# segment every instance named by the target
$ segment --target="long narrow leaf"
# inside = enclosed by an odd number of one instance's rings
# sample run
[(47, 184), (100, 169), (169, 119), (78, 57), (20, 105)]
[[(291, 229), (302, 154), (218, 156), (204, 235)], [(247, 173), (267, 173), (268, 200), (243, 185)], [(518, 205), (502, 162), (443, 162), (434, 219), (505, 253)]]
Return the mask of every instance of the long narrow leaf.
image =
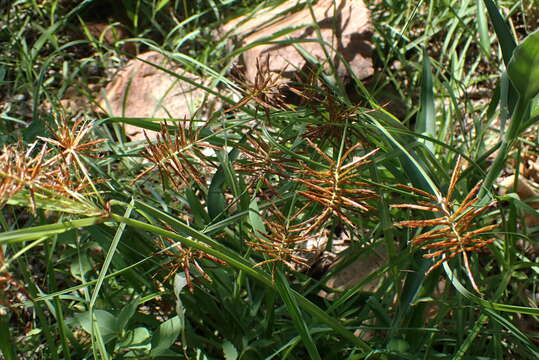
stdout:
[[(434, 137), (436, 133), (434, 98), (434, 87), (430, 61), (427, 50), (424, 48), (423, 55), (422, 82), (421, 85), (420, 110), (417, 119), (416, 128), (416, 132), (420, 133), (426, 136)], [(432, 153), (434, 150), (433, 143), (426, 141), (426, 146)]]
[(90, 217), (76, 220), (66, 221), (54, 224), (32, 227), (8, 232), (0, 233), (0, 244), (34, 240), (59, 234), (75, 229), (80, 228), (87, 227), (105, 222), (107, 219), (104, 217)]
[(287, 307), (288, 311), (294, 322), (298, 330), (311, 359), (322, 359), (313, 340), (309, 329), (302, 315), (295, 298), (291, 295), (291, 289), (286, 278), (282, 272), (278, 270), (276, 281), (276, 288)]
[(513, 51), (516, 46), (516, 41), (512, 33), (511, 28), (505, 19), (501, 15), (498, 9), (493, 0), (484, 0), (488, 13), (492, 23), (500, 45), (503, 56), (504, 62), (507, 66), (511, 58)]
[[(136, 220), (122, 217), (118, 215), (112, 214), (113, 219), (121, 223), (125, 223), (130, 226), (171, 238), (181, 242), (186, 246), (201, 250), (227, 263), (231, 266), (248, 274), (269, 288), (274, 290), (272, 280), (265, 274), (254, 268), (254, 265), (246, 260), (241, 260), (236, 257), (232, 257), (221, 252), (213, 248), (208, 247), (199, 242), (153, 225)], [(364, 351), (369, 351), (370, 347), (368, 344), (348, 331), (344, 326), (313, 303), (294, 290), (291, 290), (300, 307), (319, 320), (332, 328), (344, 338), (357, 346)], [(204, 237), (206, 236), (191, 228), (191, 233), (195, 235), (194, 237), (200, 236)]]

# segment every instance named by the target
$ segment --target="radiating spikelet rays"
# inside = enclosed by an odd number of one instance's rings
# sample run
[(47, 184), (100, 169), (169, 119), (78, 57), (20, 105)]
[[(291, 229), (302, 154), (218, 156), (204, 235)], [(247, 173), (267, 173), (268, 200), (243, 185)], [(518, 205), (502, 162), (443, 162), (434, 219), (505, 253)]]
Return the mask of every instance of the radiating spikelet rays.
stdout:
[(191, 128), (187, 129), (182, 125), (178, 126), (175, 135), (171, 135), (167, 123), (161, 124), (161, 130), (157, 137), (157, 141), (153, 142), (145, 134), (148, 144), (142, 154), (152, 165), (137, 176), (130, 184), (133, 184), (154, 170), (158, 170), (163, 186), (169, 182), (178, 192), (193, 181), (205, 186), (206, 181), (203, 175), (208, 168), (217, 166), (210, 161), (203, 151), (207, 149), (220, 150), (221, 148), (199, 140), (200, 132), (201, 128), (193, 129), (193, 122), (189, 122)]
[[(275, 173), (279, 175), (293, 169), (288, 179), (304, 187), (296, 193), (307, 200), (304, 205), (292, 214), (285, 216), (271, 199), (267, 198), (269, 205), (264, 223), (267, 230), (264, 234), (259, 231), (254, 235), (257, 241), (250, 241), (246, 243), (256, 251), (266, 255), (267, 259), (257, 264), (256, 267), (267, 264), (282, 263), (293, 269), (305, 269), (309, 264), (304, 255), (315, 250), (302, 248), (301, 244), (314, 239), (320, 239), (322, 230), (330, 218), (334, 216), (352, 228), (356, 227), (351, 216), (352, 212), (362, 214), (374, 209), (367, 201), (378, 197), (377, 192), (367, 188), (373, 186), (360, 180), (358, 169), (371, 162), (378, 149), (374, 150), (350, 160), (353, 154), (362, 148), (361, 144), (353, 145), (343, 153), (338, 160), (333, 160), (311, 141), (306, 139), (307, 144), (326, 161), (327, 166), (319, 170), (314, 169), (301, 162), (297, 164), (297, 169), (282, 162)], [(305, 216), (307, 209), (312, 210), (315, 205), (317, 210), (314, 216)], [(263, 165), (270, 166), (266, 161), (261, 161)]]
[(462, 169), (462, 160), (460, 156), (452, 175), (446, 197), (437, 198), (431, 194), (416, 188), (400, 184), (396, 186), (404, 190), (410, 191), (423, 199), (413, 204), (398, 204), (390, 205), (394, 208), (407, 208), (417, 210), (429, 211), (440, 216), (426, 220), (410, 220), (397, 222), (393, 225), (412, 228), (427, 227), (433, 227), (433, 229), (416, 236), (411, 240), (411, 245), (420, 247), (429, 252), (423, 257), (428, 258), (440, 258), (430, 267), (427, 274), (440, 266), (445, 262), (461, 253), (467, 274), (473, 287), (478, 293), (480, 292), (471, 270), (468, 253), (478, 250), (495, 241), (496, 237), (486, 237), (499, 224), (493, 224), (473, 229), (479, 221), (479, 216), (495, 205), (494, 203), (483, 206), (477, 206), (479, 199), (477, 195), (482, 183), (477, 183), (460, 203), (453, 201), (453, 194)]
[(26, 152), (20, 140), (17, 144), (9, 146), (4, 145), (0, 155), (0, 207), (4, 204), (24, 187), (28, 190), (31, 209), (34, 214), (36, 210), (35, 193), (42, 185), (44, 180), (50, 175), (43, 170), (44, 157), (47, 151), (46, 145), (43, 145), (37, 156), (33, 157), (31, 155), (37, 143), (32, 144)]
[(302, 226), (297, 224), (299, 215), (301, 216), (305, 208), (299, 209), (296, 213), (289, 217), (285, 216), (271, 200), (267, 199), (270, 203), (268, 218), (264, 220), (266, 232), (257, 231), (254, 235), (255, 241), (247, 241), (246, 244), (256, 251), (265, 254), (267, 259), (256, 264), (255, 268), (267, 264), (273, 264), (272, 268), (274, 273), (276, 263), (282, 263), (291, 269), (307, 269), (309, 265), (303, 255), (311, 251), (300, 247), (301, 244), (319, 235), (315, 234), (309, 234), (304, 231)]
[(330, 216), (335, 216), (354, 229), (356, 227), (347, 215), (345, 210), (363, 213), (374, 209), (365, 201), (379, 197), (377, 193), (369, 188), (371, 185), (358, 179), (360, 174), (356, 171), (361, 167), (371, 162), (371, 158), (377, 153), (378, 148), (347, 163), (347, 159), (357, 150), (361, 148), (362, 144), (356, 144), (343, 153), (339, 160), (333, 160), (308, 139), (305, 140), (328, 163), (328, 168), (324, 170), (315, 170), (305, 165), (296, 173), (304, 176), (294, 178), (295, 181), (306, 186), (307, 190), (297, 192), (311, 203), (318, 203), (325, 208), (323, 212), (304, 222), (306, 232), (311, 232), (323, 225)]
[[(158, 254), (169, 259), (160, 266), (167, 269), (167, 266), (169, 271), (162, 281), (165, 282), (179, 271), (182, 271), (185, 275), (187, 286), (192, 294), (194, 290), (194, 286), (192, 282), (192, 276), (191, 272), (194, 268), (200, 276), (210, 282), (213, 280), (209, 276), (204, 270), (199, 261), (202, 259), (207, 259), (226, 268), (227, 263), (203, 251), (182, 246), (182, 244), (171, 239), (172, 238), (165, 237), (166, 242), (162, 241), (157, 243), (161, 250)], [(168, 226), (164, 226), (170, 231), (175, 232), (172, 228)]]
[[(40, 207), (75, 213), (95, 214), (101, 211), (93, 203), (93, 197), (101, 197), (94, 185), (107, 180), (92, 180), (89, 171), (84, 164), (83, 157), (98, 159), (102, 156), (102, 150), (99, 145), (103, 143), (105, 139), (88, 140), (92, 124), (81, 120), (75, 121), (72, 125), (65, 119), (61, 119), (56, 129), (51, 128), (52, 138), (38, 136), (38, 140), (32, 144), (24, 145), (22, 140), (12, 145), (5, 145), (0, 151), (0, 207), (10, 201), (14, 203), (25, 203), (27, 198), (33, 214)], [(63, 204), (58, 207), (54, 204)]]

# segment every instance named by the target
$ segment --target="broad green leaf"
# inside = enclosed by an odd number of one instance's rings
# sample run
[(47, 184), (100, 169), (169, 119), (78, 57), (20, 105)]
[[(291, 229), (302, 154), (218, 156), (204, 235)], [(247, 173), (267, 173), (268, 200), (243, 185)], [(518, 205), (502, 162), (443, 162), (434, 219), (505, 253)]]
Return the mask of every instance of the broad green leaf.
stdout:
[(507, 67), (507, 72), (510, 79), (522, 98), (524, 102), (528, 102), (539, 93), (539, 29), (538, 29), (527, 36), (521, 44), (517, 46)]
[(207, 213), (203, 207), (199, 199), (196, 195), (191, 187), (186, 187), (186, 199), (189, 205), (191, 214), (192, 214), (195, 224), (202, 226), (202, 225), (210, 222), (210, 219)]
[(226, 155), (221, 157), (222, 162), (213, 177), (208, 190), (207, 203), (208, 215), (214, 220), (225, 212), (226, 204), (224, 193), (224, 187), (227, 180), (227, 169), (230, 170), (231, 163), (234, 162), (239, 154), (239, 150), (235, 147)]
[(499, 89), (500, 93), (499, 98), (500, 112), (499, 110), (500, 132), (500, 139), (502, 139), (505, 133), (507, 122), (511, 117), (510, 110), (511, 106), (510, 103), (510, 91), (516, 92), (509, 79), (507, 73), (503, 73), (499, 80)]
[(226, 200), (224, 194), (225, 175), (225, 171), (223, 167), (219, 167), (212, 178), (208, 191), (207, 200), (207, 210), (210, 218), (215, 220), (218, 216), (224, 213), (226, 206)]
[[(117, 334), (119, 330), (117, 327), (117, 321), (116, 317), (107, 311), (98, 309), (99, 310), (93, 310), (93, 313), (99, 332), (103, 338), (105, 343), (106, 343), (113, 339)], [(75, 315), (75, 318), (80, 325), (83, 329), (85, 331), (90, 334), (92, 333), (92, 321), (90, 311), (86, 311)]]
[(167, 350), (173, 345), (177, 338), (180, 334), (181, 328), (181, 321), (179, 316), (175, 316), (161, 324), (158, 330), (154, 334), (152, 338), (152, 349), (150, 353), (150, 357), (156, 357), (160, 355)]
[(225, 340), (222, 345), (223, 351), (223, 353), (225, 360), (234, 360), (238, 359), (238, 352), (234, 345), (229, 341)]
[(120, 331), (125, 330), (128, 324), (130, 319), (132, 318), (136, 311), (136, 310), (140, 304), (140, 298), (136, 297), (131, 301), (127, 304), (123, 308), (118, 316), (117, 324), (118, 328)]
[(256, 198), (253, 198), (250, 203), (249, 208), (249, 220), (250, 224), (255, 232), (255, 233), (260, 234), (264, 234), (266, 233), (266, 229), (263, 221), (260, 216), (260, 212)]
[(143, 327), (138, 327), (134, 329), (127, 331), (120, 342), (119, 341), (118, 347), (123, 348), (128, 348), (140, 350), (144, 350), (149, 351), (151, 348), (151, 333), (147, 328)]
[(176, 273), (174, 277), (174, 293), (176, 297), (176, 311), (181, 323), (182, 328), (184, 327), (185, 317), (185, 308), (180, 297), (181, 292), (187, 284), (185, 273)]
[(87, 253), (85, 252), (81, 252), (80, 255), (73, 259), (70, 265), (70, 272), (73, 277), (78, 280), (83, 281), (86, 273), (87, 273), (93, 270), (93, 266)]
[[(513, 35), (511, 27), (507, 21), (503, 18), (493, 0), (484, 0), (486, 7), (500, 45), (505, 66), (508, 66), (517, 43)], [(512, 113), (516, 104), (516, 90), (511, 86), (509, 86), (508, 93), (508, 97), (506, 101), (509, 113)]]
[(46, 122), (42, 118), (38, 118), (33, 120), (26, 128), (22, 130), (23, 138), (25, 142), (30, 143), (36, 141), (37, 137), (38, 136), (50, 137), (50, 132), (46, 125)]

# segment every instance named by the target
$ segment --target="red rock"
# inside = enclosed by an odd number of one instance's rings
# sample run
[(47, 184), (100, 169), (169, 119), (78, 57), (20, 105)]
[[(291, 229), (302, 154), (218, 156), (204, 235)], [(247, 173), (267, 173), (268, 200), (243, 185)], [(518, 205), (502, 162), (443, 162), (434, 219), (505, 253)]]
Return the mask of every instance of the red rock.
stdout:
[[(105, 89), (105, 93), (98, 106), (110, 116), (121, 117), (176, 119), (191, 119), (207, 98), (206, 92), (198, 87), (174, 76), (144, 61), (157, 65), (189, 79), (198, 84), (202, 84), (202, 80), (196, 76), (187, 72), (158, 52), (150, 51), (139, 55), (137, 59), (130, 60), (125, 67), (112, 80)], [(126, 134), (132, 138), (143, 139), (142, 129), (131, 126), (126, 126)]]
[[(311, 7), (315, 19), (320, 28), (321, 35), (331, 59), (336, 66), (337, 74), (341, 77), (349, 76), (348, 71), (342, 60), (343, 57), (350, 65), (352, 71), (360, 80), (373, 75), (371, 38), (372, 34), (372, 25), (370, 21), (370, 13), (362, 0), (320, 0)], [(325, 64), (326, 71), (330, 68), (327, 63), (325, 52), (320, 43), (308, 40), (318, 41), (317, 33), (312, 25), (313, 17), (308, 7), (297, 11), (288, 11), (296, 2), (288, 1), (277, 7), (262, 9), (256, 13), (235, 19), (226, 24), (223, 29), (225, 33), (236, 35), (240, 41), (240, 46), (247, 46), (291, 27), (300, 28), (286, 34), (271, 39), (272, 42), (293, 39), (311, 55)], [(266, 42), (245, 51), (242, 55), (246, 70), (246, 79), (254, 84), (257, 71), (257, 62), (262, 63), (269, 57), (269, 70), (274, 73), (283, 73), (283, 83), (294, 78), (294, 73), (307, 67), (307, 62), (293, 45), (281, 44), (270, 44)]]

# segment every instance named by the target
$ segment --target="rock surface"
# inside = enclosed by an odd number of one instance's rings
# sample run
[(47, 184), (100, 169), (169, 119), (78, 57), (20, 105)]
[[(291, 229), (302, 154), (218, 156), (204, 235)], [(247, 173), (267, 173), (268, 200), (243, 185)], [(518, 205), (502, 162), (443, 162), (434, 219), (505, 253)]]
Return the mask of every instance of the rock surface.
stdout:
[[(159, 66), (189, 79), (198, 84), (202, 84), (202, 80), (196, 76), (187, 72), (169, 60), (163, 55), (153, 50), (139, 55), (136, 59), (130, 60), (125, 67), (113, 78), (104, 91), (105, 92), (98, 106), (110, 116), (119, 117), (125, 117), (175, 119), (191, 119), (207, 98), (207, 93), (203, 90), (162, 70), (151, 64)], [(133, 139), (144, 139), (142, 130), (137, 127), (126, 125), (126, 135)]]
[[(374, 272), (384, 266), (388, 260), (387, 249), (384, 243), (370, 246), (364, 254), (349, 264), (327, 281), (326, 286), (334, 289), (345, 290), (353, 287), (365, 279)], [(375, 291), (381, 280), (379, 279), (369, 281), (362, 287), (362, 291)], [(334, 267), (339, 265), (339, 260), (331, 266)], [(334, 294), (332, 294), (327, 298), (333, 298)]]
[[(292, 39), (312, 56), (325, 64), (325, 70), (329, 69), (324, 49), (318, 40), (317, 33), (312, 25), (315, 21), (320, 28), (321, 36), (325, 43), (325, 47), (336, 67), (338, 75), (343, 78), (349, 76), (348, 70), (342, 60), (343, 57), (350, 65), (351, 70), (360, 80), (373, 75), (372, 50), (371, 44), (372, 28), (369, 11), (362, 0), (320, 0), (312, 6), (312, 11), (307, 7), (295, 11), (291, 10), (297, 2), (288, 1), (276, 7), (262, 9), (254, 14), (235, 19), (224, 25), (223, 33), (235, 35), (243, 46), (249, 45), (292, 27), (297, 29), (272, 39), (270, 41), (283, 41)], [(257, 63), (265, 63), (268, 59), (269, 69), (272, 73), (282, 74), (282, 81), (286, 82), (295, 78), (295, 74), (308, 66), (307, 62), (293, 44), (272, 44), (264, 43), (247, 50), (242, 54), (247, 80), (254, 84), (258, 68)]]

